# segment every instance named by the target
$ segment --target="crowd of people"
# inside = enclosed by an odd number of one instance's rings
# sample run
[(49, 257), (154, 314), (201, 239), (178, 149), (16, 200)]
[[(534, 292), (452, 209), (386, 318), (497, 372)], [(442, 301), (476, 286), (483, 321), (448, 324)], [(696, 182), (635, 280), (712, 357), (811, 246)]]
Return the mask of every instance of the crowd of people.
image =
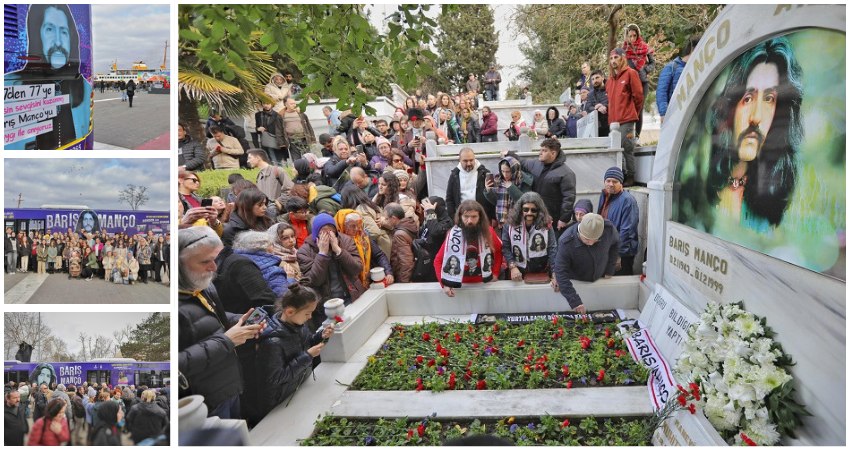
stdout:
[(592, 281), (617, 274), (631, 275), (638, 248), (638, 208), (635, 198), (623, 188), (624, 174), (618, 166), (606, 171), (596, 211), (588, 199), (576, 200), (576, 176), (567, 163), (559, 139), (543, 139), (537, 160), (522, 160), (513, 152), (503, 152), (495, 175), (482, 165), (471, 148), (462, 149), (447, 182), (445, 198), (428, 195), (423, 150), (425, 131), (440, 131), (418, 107), (410, 107), (407, 119), (413, 128), (394, 142), (382, 137), (353, 146), (346, 134), (323, 140), (323, 158), (308, 152), (293, 163), (293, 175), (273, 164), (265, 149), (250, 149), (247, 154), (248, 165), (259, 170), (256, 180), (247, 180), (236, 172), (229, 177), (231, 191), (227, 198), (198, 196), (201, 180), (195, 171), (181, 170), (178, 175), (179, 257), (179, 364), (191, 387), (180, 395), (203, 394), (211, 415), (227, 418), (245, 418), (251, 427), (291, 396), (318, 363), (324, 340), (334, 332), (320, 305), (332, 298), (341, 298), (346, 305), (356, 301), (374, 282), (369, 274), (376, 268), (386, 276), (379, 283), (439, 282), (446, 296), (453, 297), (466, 285), (503, 280), (549, 283), (577, 312), (587, 311), (571, 281)]
[(144, 235), (130, 235), (124, 232), (109, 233), (98, 230), (91, 232), (75, 232), (70, 227), (67, 231), (39, 230), (26, 233), (21, 230), (16, 235), (10, 227), (6, 229), (5, 244), (5, 267), (7, 275), (34, 272), (40, 274), (66, 274), (68, 279), (101, 280), (117, 284), (134, 284), (138, 281), (147, 285), (149, 280), (155, 283), (163, 283), (163, 274), (169, 278), (170, 244), (170, 233), (155, 235), (151, 229)]
[[(471, 73), (465, 91), (456, 95), (415, 93), (388, 119), (368, 121), (365, 117), (324, 107), (329, 129), (319, 136), (316, 154), (310, 151), (311, 128), (294, 105), (291, 76), (273, 75), (266, 92), (277, 102), (265, 105), (255, 116), (260, 142), (229, 143), (218, 134), (234, 124), (216, 114), (207, 125), (216, 142), (206, 144), (211, 157), (232, 156), (227, 165), (209, 164), (209, 155), (184, 132), (179, 138), (184, 145), (179, 163), (179, 365), (190, 386), (179, 395), (203, 395), (211, 415), (223, 418), (245, 418), (252, 427), (277, 406), (287, 402), (320, 361), (323, 344), (333, 333), (333, 322), (319, 306), (331, 298), (352, 304), (374, 283), (438, 282), (447, 298), (458, 296), (465, 286), (502, 280), (550, 285), (578, 313), (588, 312), (572, 281), (590, 282), (618, 275), (632, 275), (639, 246), (637, 201), (626, 188), (633, 183), (635, 146), (648, 74), (654, 67), (653, 51), (641, 40), (638, 26), (628, 25), (626, 43), (610, 52), (608, 75), (585, 64), (577, 85), (582, 103), (569, 102), (563, 117), (556, 107), (536, 111), (530, 121), (514, 110), (506, 135), (509, 140), (530, 129), (542, 140), (536, 161), (503, 150), (495, 175), (477, 159), (471, 146), (460, 149), (457, 166), (449, 174), (444, 197), (429, 195), (424, 150), (426, 132), (442, 143), (470, 144), (497, 140), (498, 119), (487, 106), (478, 107), (480, 84)], [(589, 198), (577, 199), (575, 175), (557, 138), (575, 135), (576, 121), (595, 111), (599, 114), (599, 134), (607, 137), (610, 124), (619, 123), (625, 153), (625, 167), (610, 167), (604, 174), (596, 207)], [(255, 181), (234, 172), (228, 179), (231, 190), (227, 197), (200, 198), (198, 170), (243, 166), (260, 169)], [(484, 78), (488, 100), (497, 100), (499, 78), (493, 64)], [(680, 62), (664, 68), (665, 90), (671, 94), (681, 70)], [(698, 37), (688, 40), (683, 62), (698, 41)], [(277, 167), (289, 158), (292, 170)], [(237, 155), (223, 148), (240, 145)], [(385, 277), (373, 282), (374, 270)], [(263, 139), (263, 133), (274, 134), (275, 140)]]
[(170, 387), (159, 389), (130, 385), (119, 386), (85, 382), (78, 386), (53, 383), (30, 384), (23, 382), (19, 385), (12, 381), (4, 385), (4, 445), (11, 446), (51, 446), (68, 445), (121, 446), (123, 434), (129, 434), (134, 445), (169, 445)]

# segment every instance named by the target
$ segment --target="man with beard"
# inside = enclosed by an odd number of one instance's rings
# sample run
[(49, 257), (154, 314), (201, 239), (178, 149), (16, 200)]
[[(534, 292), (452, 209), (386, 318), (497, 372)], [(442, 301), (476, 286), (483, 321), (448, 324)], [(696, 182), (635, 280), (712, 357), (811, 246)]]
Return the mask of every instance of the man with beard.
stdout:
[(515, 202), (509, 213), (502, 231), (502, 242), (510, 243), (503, 246), (503, 257), (510, 270), (510, 278), (514, 281), (522, 281), (526, 274), (539, 273), (548, 273), (553, 290), (558, 293), (558, 286), (552, 272), (554, 265), (557, 248), (557, 239), (553, 228), (551, 224), (552, 220), (540, 195), (535, 192), (526, 192)]
[(68, 101), (56, 107), (55, 114), (49, 121), (54, 125), (52, 131), (35, 136), (35, 149), (51, 150), (64, 147), (86, 135), (89, 130), (89, 119), (92, 111), (88, 108), (92, 87), (81, 73), (80, 40), (73, 17), (67, 5), (29, 5), (27, 17), (27, 35), (28, 47), (26, 55), (26, 66), (15, 74), (6, 74), (5, 79), (16, 85), (40, 85), (53, 88), (54, 92), (50, 98), (68, 95)]
[(488, 218), (495, 218), (495, 205), (486, 200), (485, 191), (486, 185), (485, 178), (492, 173), (475, 158), (475, 152), (469, 147), (459, 150), (459, 164), (451, 171), (446, 188), (446, 205), (449, 216), (454, 217), (459, 204), (464, 201), (471, 200), (475, 201), (482, 205), (487, 205), (488, 209), (486, 210)]
[(717, 205), (719, 213), (748, 228), (759, 230), (778, 225), (781, 221), (795, 186), (797, 170), (797, 152), (803, 137), (801, 110), (803, 90), (802, 83), (802, 70), (787, 39), (780, 37), (759, 44), (735, 60), (731, 68), (723, 90), (712, 110), (710, 121), (714, 129), (712, 153), (707, 184), (708, 198)]
[(582, 116), (586, 116), (595, 110), (598, 114), (598, 133), (599, 137), (607, 137), (609, 133), (608, 114), (608, 98), (605, 84), (606, 82), (601, 71), (597, 70), (592, 73), (590, 79), (592, 88), (588, 93), (587, 98), (583, 105)]
[[(180, 398), (189, 395), (202, 395), (210, 412), (208, 416), (217, 416), (223, 419), (241, 417), (239, 397), (243, 387), (236, 347), (245, 343), (248, 339), (257, 338), (265, 324), (243, 325), (253, 308), (244, 315), (233, 314), (225, 312), (212, 283), (217, 268), (215, 260), (223, 248), (220, 238), (210, 227), (200, 226), (179, 230), (179, 297), (178, 319), (179, 327), (179, 370), (188, 380), (189, 389), (180, 391)], [(226, 330), (221, 324), (227, 324), (230, 328)]]
[[(461, 288), (463, 283), (476, 283), (496, 281), (499, 276), (498, 272), (502, 262), (502, 243), (488, 222), (487, 214), (479, 203), (473, 200), (466, 200), (459, 205), (455, 218), (455, 226), (450, 229), (445, 241), (434, 259), (435, 272), (439, 275), (441, 285), (445, 294), (449, 297), (455, 297), (454, 288)], [(443, 265), (444, 258), (451, 261), (451, 257), (466, 263), (462, 274), (451, 270)], [(485, 266), (488, 256), (493, 258), (493, 263)], [(489, 268), (493, 271), (483, 271)]]
[(638, 228), (639, 224), (639, 208), (636, 200), (628, 190), (623, 189), (623, 174), (619, 167), (614, 166), (608, 169), (604, 176), (604, 186), (599, 201), (599, 215), (606, 219), (610, 220), (619, 232), (619, 239), (620, 245), (619, 258), (616, 263), (617, 275), (633, 275), (634, 260), (639, 248)]

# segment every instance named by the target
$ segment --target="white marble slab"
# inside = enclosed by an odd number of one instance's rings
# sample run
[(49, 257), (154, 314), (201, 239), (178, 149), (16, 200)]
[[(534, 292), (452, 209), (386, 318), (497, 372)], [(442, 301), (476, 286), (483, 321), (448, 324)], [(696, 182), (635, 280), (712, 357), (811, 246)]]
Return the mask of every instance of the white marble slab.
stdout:
[(330, 413), (344, 417), (369, 418), (398, 418), (402, 417), (421, 418), (436, 412), (438, 417), (493, 419), (508, 417), (538, 417), (544, 413), (555, 416), (582, 417), (592, 415), (596, 417), (632, 417), (652, 414), (652, 408), (648, 400), (645, 386), (610, 387), (562, 389), (458, 391), (446, 391), (441, 393), (408, 391), (397, 392), (387, 391), (348, 391), (341, 396), (339, 404), (330, 409)]

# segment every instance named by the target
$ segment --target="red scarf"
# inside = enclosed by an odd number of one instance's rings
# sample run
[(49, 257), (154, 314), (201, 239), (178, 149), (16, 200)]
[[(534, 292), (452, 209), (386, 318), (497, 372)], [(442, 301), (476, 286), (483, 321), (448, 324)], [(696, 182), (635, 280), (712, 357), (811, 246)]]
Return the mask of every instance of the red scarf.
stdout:
[(647, 55), (653, 51), (642, 39), (641, 37), (638, 37), (633, 45), (627, 41), (624, 43), (623, 48), (626, 52), (626, 58), (634, 64), (636, 70), (640, 70), (645, 64), (647, 60)]

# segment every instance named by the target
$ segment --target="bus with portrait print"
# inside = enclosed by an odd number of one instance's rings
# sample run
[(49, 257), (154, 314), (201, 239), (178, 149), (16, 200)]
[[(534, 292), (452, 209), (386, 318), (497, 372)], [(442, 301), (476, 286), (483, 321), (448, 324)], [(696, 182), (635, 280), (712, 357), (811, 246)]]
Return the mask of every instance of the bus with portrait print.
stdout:
[(4, 149), (19, 150), (93, 150), (93, 122), (92, 35), (91, 4), (4, 4)]
[(139, 362), (131, 358), (103, 358), (85, 362), (31, 362), (9, 361), (4, 362), (4, 384), (11, 382), (18, 384), (25, 382), (41, 384), (46, 382), (49, 386), (53, 383), (80, 386), (83, 382), (104, 384), (115, 386), (126, 386), (133, 385), (137, 387), (144, 385), (150, 388), (163, 388), (170, 379), (170, 362)]

